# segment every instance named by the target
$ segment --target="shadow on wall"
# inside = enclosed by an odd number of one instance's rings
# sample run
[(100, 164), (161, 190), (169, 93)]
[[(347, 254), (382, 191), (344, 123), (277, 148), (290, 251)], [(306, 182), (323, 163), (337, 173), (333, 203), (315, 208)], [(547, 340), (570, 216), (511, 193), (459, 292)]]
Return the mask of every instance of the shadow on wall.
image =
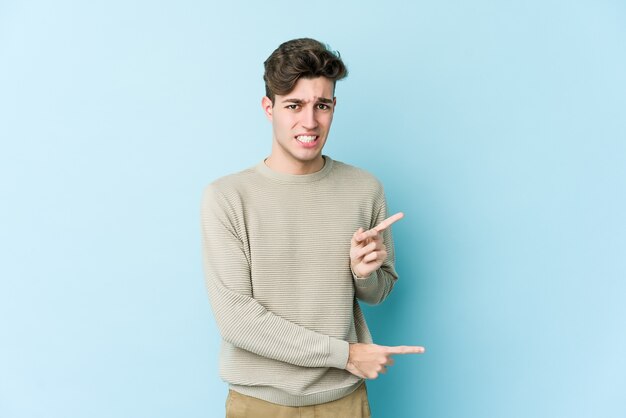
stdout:
[(423, 345), (427, 353), (419, 355), (395, 356), (395, 365), (384, 375), (375, 380), (367, 382), (373, 415), (381, 417), (388, 416), (406, 417), (421, 416), (425, 411), (432, 410), (434, 399), (428, 392), (428, 386), (436, 372), (429, 361), (437, 350), (435, 345), (437, 330), (431, 328), (433, 322), (430, 314), (438, 296), (438, 263), (442, 258), (438, 249), (435, 219), (436, 208), (426, 189), (411, 184), (411, 193), (406, 193), (407, 181), (409, 169), (402, 170), (403, 166), (385, 164), (386, 167), (394, 167), (392, 176), (380, 176), (385, 188), (390, 214), (400, 211), (405, 212), (405, 218), (393, 226), (393, 235), (399, 279), (388, 299), (379, 306), (361, 304), (375, 343), (381, 345)]

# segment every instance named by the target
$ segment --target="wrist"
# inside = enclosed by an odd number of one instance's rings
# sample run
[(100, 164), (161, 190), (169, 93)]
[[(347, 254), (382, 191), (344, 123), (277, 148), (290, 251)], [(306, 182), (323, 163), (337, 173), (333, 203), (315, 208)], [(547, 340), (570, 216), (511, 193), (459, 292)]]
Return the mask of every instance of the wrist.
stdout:
[(350, 265), (351, 272), (353, 276), (354, 280), (355, 279), (363, 280), (367, 278), (366, 276), (361, 276), (355, 272), (355, 269), (351, 266)]
[(349, 343), (343, 340), (330, 337), (329, 340), (329, 349), (330, 355), (326, 362), (326, 367), (332, 367), (342, 369), (346, 369), (350, 355)]

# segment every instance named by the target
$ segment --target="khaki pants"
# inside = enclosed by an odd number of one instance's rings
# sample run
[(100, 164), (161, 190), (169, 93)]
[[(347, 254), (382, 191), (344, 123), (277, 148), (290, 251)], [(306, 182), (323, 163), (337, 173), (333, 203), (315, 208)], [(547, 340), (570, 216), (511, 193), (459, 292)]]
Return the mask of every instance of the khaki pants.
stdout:
[(226, 418), (370, 418), (370, 411), (365, 384), (363, 384), (350, 395), (331, 402), (315, 405), (300, 407), (294, 407), (284, 406), (268, 402), (241, 394), (233, 390), (229, 390), (226, 405)]

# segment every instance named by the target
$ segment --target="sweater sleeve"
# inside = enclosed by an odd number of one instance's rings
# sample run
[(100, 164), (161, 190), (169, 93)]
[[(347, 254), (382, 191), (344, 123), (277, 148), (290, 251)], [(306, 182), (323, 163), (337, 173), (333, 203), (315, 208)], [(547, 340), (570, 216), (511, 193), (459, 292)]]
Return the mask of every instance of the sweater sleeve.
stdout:
[(237, 347), (265, 357), (304, 367), (332, 367), (342, 369), (346, 367), (349, 350), (348, 342), (313, 331), (280, 317), (264, 308), (253, 296), (251, 282), (250, 263), (246, 254), (244, 243), (237, 233), (236, 222), (232, 209), (224, 197), (215, 186), (211, 185), (205, 189), (202, 203), (201, 222), (203, 245), (203, 258), (206, 284), (211, 305), (217, 325), (224, 340)]
[[(390, 293), (398, 277), (397, 273), (394, 266), (395, 262), (395, 254), (391, 231), (391, 228), (387, 228), (383, 233), (383, 241), (387, 250), (387, 258), (383, 263), (379, 269), (375, 271), (365, 278), (359, 278), (353, 275), (355, 286), (355, 294), (358, 299), (373, 305), (382, 303)], [(381, 198), (372, 227), (372, 228), (387, 218), (387, 210), (385, 198), (381, 188)]]

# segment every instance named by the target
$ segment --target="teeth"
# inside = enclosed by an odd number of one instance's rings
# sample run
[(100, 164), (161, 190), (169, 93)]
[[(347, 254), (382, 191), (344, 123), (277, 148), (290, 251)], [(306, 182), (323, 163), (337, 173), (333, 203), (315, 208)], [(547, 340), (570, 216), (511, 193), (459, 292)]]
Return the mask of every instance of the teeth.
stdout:
[(298, 140), (301, 142), (313, 142), (316, 138), (316, 136), (298, 136), (297, 139)]

